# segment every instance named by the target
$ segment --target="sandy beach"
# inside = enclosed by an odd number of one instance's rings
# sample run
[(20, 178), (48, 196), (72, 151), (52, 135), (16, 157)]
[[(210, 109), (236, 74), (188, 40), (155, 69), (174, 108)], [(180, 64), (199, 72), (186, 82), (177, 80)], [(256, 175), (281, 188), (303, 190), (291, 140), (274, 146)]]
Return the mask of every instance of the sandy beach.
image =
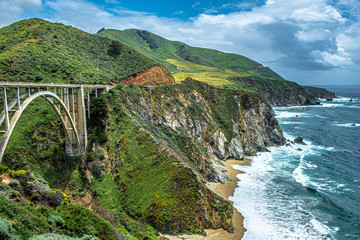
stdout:
[[(207, 236), (193, 235), (185, 235), (177, 236), (163, 235), (164, 239), (175, 240), (224, 240), (222, 239), (231, 240), (238, 240), (242, 238), (246, 230), (243, 226), (244, 217), (234, 208), (233, 223), (235, 229), (233, 234), (223, 229), (206, 229)], [(251, 160), (246, 157), (243, 161), (235, 160), (227, 160), (224, 168), (227, 172), (229, 179), (225, 184), (217, 183), (209, 183), (207, 186), (224, 198), (227, 199), (231, 196), (233, 196), (238, 180), (236, 175), (243, 172), (234, 169), (231, 165), (251, 165)]]

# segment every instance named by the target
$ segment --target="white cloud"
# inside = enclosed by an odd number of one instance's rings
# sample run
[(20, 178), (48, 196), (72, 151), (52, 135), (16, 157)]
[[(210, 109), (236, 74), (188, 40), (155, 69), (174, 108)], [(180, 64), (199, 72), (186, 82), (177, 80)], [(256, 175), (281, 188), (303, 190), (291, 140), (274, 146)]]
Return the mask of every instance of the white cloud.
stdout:
[(120, 2), (116, 0), (105, 0), (106, 3), (111, 4), (120, 4)]
[(341, 15), (334, 7), (322, 4), (314, 4), (310, 6), (298, 9), (295, 10), (291, 16), (294, 19), (298, 21), (316, 22), (320, 21), (321, 22), (331, 22), (335, 21), (344, 22), (347, 20), (341, 17)]
[(311, 42), (324, 40), (332, 38), (331, 37), (331, 33), (329, 30), (325, 29), (313, 29), (311, 30), (301, 30), (296, 33), (295, 36), (299, 41), (306, 42)]
[(320, 63), (326, 66), (335, 67), (342, 67), (348, 65), (352, 65), (353, 63), (348, 54), (344, 52), (344, 49), (340, 48), (334, 53), (328, 51), (324, 51), (314, 50), (312, 53), (315, 58), (315, 62)]
[(23, 12), (27, 10), (36, 10), (40, 9), (42, 5), (42, 1), (40, 0), (0, 0), (0, 27), (7, 25), (11, 23), (20, 19)]
[(267, 0), (266, 2), (266, 6), (268, 6), (272, 5), (276, 3), (274, 0)]
[[(355, 19), (360, 19), (360, 4), (358, 0), (339, 0), (340, 8), (326, 0), (267, 0), (263, 6), (255, 6), (251, 4), (225, 4), (218, 8), (219, 14), (206, 12), (186, 21), (173, 18), (158, 17), (152, 13), (132, 11), (124, 8), (108, 9), (99, 6), (89, 0), (43, 0), (44, 5), (52, 9), (52, 21), (67, 23), (93, 34), (102, 27), (120, 29), (136, 28), (150, 31), (169, 39), (182, 41), (190, 45), (215, 49), (241, 54), (275, 68), (274, 70), (280, 69), (291, 77), (298, 76), (292, 73), (302, 69), (316, 71), (320, 69), (331, 71), (332, 67), (345, 68), (351, 65), (353, 67), (360, 63), (360, 23)], [(41, 0), (14, 0), (16, 8), (12, 10), (13, 14), (18, 9), (18, 15), (26, 8), (36, 9), (41, 7)], [(233, 10), (228, 14), (220, 14), (224, 8)], [(4, 0), (0, 0), (0, 10), (4, 4)], [(200, 2), (194, 2), (193, 7), (199, 6)], [(2, 22), (1, 17), (4, 11), (0, 11), (0, 25)], [(118, 0), (104, 0), (109, 2), (113, 2)], [(248, 11), (241, 11), (244, 7)], [(343, 16), (342, 11), (347, 11)], [(11, 9), (8, 5), (6, 9)]]
[(199, 5), (200, 5), (200, 2), (195, 2), (192, 6), (192, 8), (194, 8)]

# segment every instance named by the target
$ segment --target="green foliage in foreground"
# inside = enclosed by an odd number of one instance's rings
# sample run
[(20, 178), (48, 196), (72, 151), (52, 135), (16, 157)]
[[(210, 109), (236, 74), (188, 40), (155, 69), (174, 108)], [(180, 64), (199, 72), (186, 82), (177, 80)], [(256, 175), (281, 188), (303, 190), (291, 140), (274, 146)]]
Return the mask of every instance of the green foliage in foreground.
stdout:
[(0, 81), (44, 82), (69, 83), (96, 83), (109, 84), (112, 82), (118, 82), (122, 79), (146, 70), (155, 64), (155, 62), (130, 48), (118, 42), (95, 35), (89, 34), (69, 26), (61, 24), (57, 24), (38, 19), (29, 19), (21, 21), (0, 29)]
[[(33, 207), (25, 203), (15, 203), (8, 199), (0, 195), (0, 236), (4, 236), (6, 235), (11, 238), (0, 238), (3, 239), (28, 239), (41, 234), (54, 233), (82, 239), (96, 240), (96, 238), (101, 239), (107, 239), (111, 240), (115, 238), (113, 227), (107, 222), (95, 214), (90, 210), (75, 204), (71, 204), (60, 206), (55, 209), (48, 207), (38, 206), (40, 207)], [(70, 238), (62, 237), (61, 239), (72, 239)], [(39, 239), (52, 239), (43, 237)]]

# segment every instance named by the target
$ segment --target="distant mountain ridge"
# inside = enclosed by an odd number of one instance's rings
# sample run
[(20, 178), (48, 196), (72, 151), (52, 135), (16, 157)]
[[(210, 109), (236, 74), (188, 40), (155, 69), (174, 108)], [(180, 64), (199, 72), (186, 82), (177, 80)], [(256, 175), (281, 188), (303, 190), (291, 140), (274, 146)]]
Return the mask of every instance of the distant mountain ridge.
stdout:
[(228, 69), (235, 72), (247, 73), (252, 75), (284, 80), (282, 77), (267, 67), (264, 67), (259, 63), (246, 57), (236, 54), (230, 53), (226, 53), (216, 50), (196, 47), (192, 47), (184, 43), (177, 41), (171, 41), (150, 32), (144, 30), (130, 29), (126, 30), (102, 29), (97, 34), (101, 36), (117, 40), (125, 44), (152, 59), (162, 64), (174, 73), (180, 70), (177, 65), (167, 60), (172, 59), (180, 61), (185, 61), (200, 65), (220, 69)]
[(294, 82), (288, 81), (269, 68), (264, 66), (257, 62), (241, 55), (230, 53), (225, 53), (217, 50), (187, 46), (187, 44), (177, 41), (171, 41), (147, 31), (134, 29), (123, 30), (105, 29), (103, 28), (96, 33), (101, 36), (116, 40), (136, 50), (146, 56), (168, 68), (173, 74), (176, 81), (182, 81), (188, 77), (222, 88), (250, 91), (260, 91), (271, 104), (275, 106), (300, 105), (316, 104), (316, 98), (320, 96), (311, 95), (315, 92), (327, 95), (332, 95), (327, 92), (319, 91), (310, 91)]

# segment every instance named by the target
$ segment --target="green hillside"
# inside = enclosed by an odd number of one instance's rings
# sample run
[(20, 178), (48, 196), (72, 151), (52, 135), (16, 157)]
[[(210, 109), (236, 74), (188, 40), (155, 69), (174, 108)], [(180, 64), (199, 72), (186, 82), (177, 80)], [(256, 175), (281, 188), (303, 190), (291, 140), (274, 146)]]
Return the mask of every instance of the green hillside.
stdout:
[(230, 85), (236, 83), (229, 78), (234, 77), (249, 77), (254, 76), (264, 78), (264, 80), (284, 80), (281, 76), (277, 74), (270, 69), (250, 59), (240, 55), (204, 48), (192, 47), (177, 41), (171, 41), (149, 32), (140, 30), (132, 29), (122, 31), (109, 29), (107, 30), (103, 29), (98, 32), (98, 35), (119, 41), (138, 51), (148, 57), (162, 64), (172, 71), (176, 80), (180, 81), (187, 77), (191, 77), (208, 83), (214, 85)]
[(168, 68), (173, 74), (175, 80), (179, 82), (189, 77), (199, 81), (204, 82), (213, 86), (235, 90), (241, 90), (249, 92), (254, 91), (260, 91), (271, 104), (276, 106), (289, 105), (303, 105), (316, 103), (314, 96), (303, 87), (293, 82), (286, 80), (269, 68), (263, 66), (259, 63), (246, 57), (231, 53), (225, 53), (220, 51), (204, 48), (192, 47), (177, 41), (171, 41), (147, 31), (132, 29), (126, 30), (100, 29), (97, 34), (104, 37), (119, 41)]
[(95, 35), (89, 34), (75, 28), (61, 24), (57, 24), (38, 19), (29, 19), (17, 22), (9, 26), (0, 29), (0, 81), (54, 82), (61, 83), (69, 82), (74, 83), (79, 83), (83, 82), (92, 83), (104, 83), (117, 82), (124, 78), (141, 72), (153, 66), (155, 62), (124, 45), (115, 41)]

